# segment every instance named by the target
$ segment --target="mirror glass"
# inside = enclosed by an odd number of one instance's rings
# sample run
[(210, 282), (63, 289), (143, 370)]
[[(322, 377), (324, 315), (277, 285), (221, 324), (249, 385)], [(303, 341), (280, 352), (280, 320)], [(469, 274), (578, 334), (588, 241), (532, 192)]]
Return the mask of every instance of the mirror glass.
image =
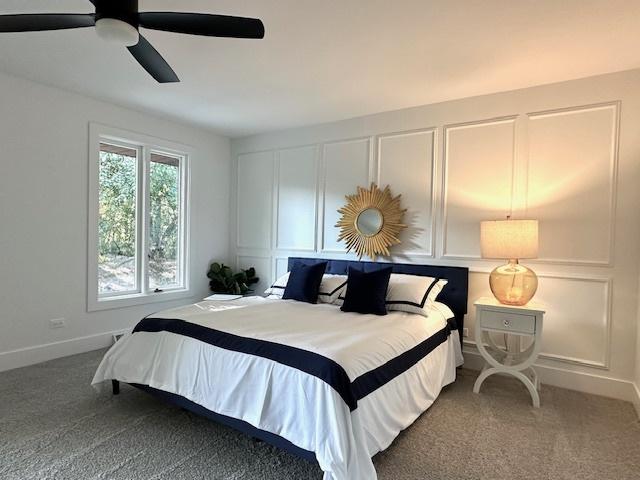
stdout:
[(383, 223), (383, 217), (381, 211), (376, 208), (367, 208), (359, 214), (356, 220), (356, 227), (361, 234), (365, 236), (372, 236), (377, 234), (381, 230)]

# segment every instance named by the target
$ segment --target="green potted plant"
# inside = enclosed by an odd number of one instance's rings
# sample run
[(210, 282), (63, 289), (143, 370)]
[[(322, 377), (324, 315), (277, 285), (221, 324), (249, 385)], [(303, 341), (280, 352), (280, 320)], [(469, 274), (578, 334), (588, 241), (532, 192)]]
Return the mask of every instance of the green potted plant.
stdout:
[(213, 262), (209, 268), (207, 275), (210, 280), (210, 288), (212, 292), (222, 294), (244, 295), (252, 291), (248, 286), (258, 283), (259, 279), (256, 275), (256, 270), (252, 267), (245, 270), (241, 269), (236, 273), (229, 267), (221, 263)]

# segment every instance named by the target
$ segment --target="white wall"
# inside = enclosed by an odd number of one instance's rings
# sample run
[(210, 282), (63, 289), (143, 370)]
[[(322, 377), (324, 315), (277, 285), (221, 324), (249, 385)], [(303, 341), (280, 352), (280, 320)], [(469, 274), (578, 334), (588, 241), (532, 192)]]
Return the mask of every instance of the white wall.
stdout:
[[(497, 263), (479, 259), (479, 220), (506, 216), (539, 218), (541, 234), (540, 259), (528, 262), (541, 277), (537, 299), (547, 304), (540, 373), (545, 382), (626, 399), (632, 399), (637, 332), (638, 288), (640, 257), (640, 136), (636, 135), (640, 119), (640, 69), (615, 74), (373, 115), (354, 119), (233, 140), (232, 147), (238, 191), (232, 198), (239, 215), (232, 216), (231, 239), (239, 265), (255, 265), (265, 284), (286, 269), (286, 258), (291, 255), (345, 257), (343, 246), (337, 242), (336, 210), (356, 187), (376, 181), (403, 195), (409, 226), (392, 260), (470, 267), (470, 301), (489, 293), (487, 274)], [(471, 305), (466, 325), (471, 329), (465, 348), (468, 366), (480, 366), (473, 339), (474, 314)]]
[[(177, 303), (168, 303), (87, 313), (87, 229), (88, 191), (88, 142), (89, 122), (96, 122), (173, 141), (193, 147), (195, 152), (191, 159), (192, 176), (191, 195), (191, 284), (198, 299), (207, 292), (206, 268), (212, 258), (226, 260), (229, 254), (229, 213), (230, 144), (228, 139), (207, 132), (23, 80), (0, 74), (0, 370), (36, 362), (107, 345), (110, 339), (108, 332), (129, 328), (142, 316)], [(66, 328), (50, 329), (48, 320), (61, 317), (66, 319)]]

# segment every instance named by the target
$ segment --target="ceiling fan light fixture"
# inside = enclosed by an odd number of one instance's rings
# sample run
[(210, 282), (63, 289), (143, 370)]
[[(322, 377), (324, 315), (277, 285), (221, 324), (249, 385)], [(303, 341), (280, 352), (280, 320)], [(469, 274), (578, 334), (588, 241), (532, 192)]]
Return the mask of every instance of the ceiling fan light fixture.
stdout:
[(102, 39), (109, 42), (128, 47), (136, 45), (139, 41), (139, 32), (134, 26), (124, 21), (112, 18), (101, 18), (95, 22), (96, 34)]

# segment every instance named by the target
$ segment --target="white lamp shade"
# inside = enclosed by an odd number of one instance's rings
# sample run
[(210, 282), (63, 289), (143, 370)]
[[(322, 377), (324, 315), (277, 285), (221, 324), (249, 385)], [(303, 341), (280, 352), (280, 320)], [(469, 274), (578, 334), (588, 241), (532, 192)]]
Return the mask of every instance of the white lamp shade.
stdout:
[(483, 258), (502, 259), (519, 259), (536, 258), (538, 255), (538, 220), (498, 220), (496, 221), (481, 221), (481, 253)]

